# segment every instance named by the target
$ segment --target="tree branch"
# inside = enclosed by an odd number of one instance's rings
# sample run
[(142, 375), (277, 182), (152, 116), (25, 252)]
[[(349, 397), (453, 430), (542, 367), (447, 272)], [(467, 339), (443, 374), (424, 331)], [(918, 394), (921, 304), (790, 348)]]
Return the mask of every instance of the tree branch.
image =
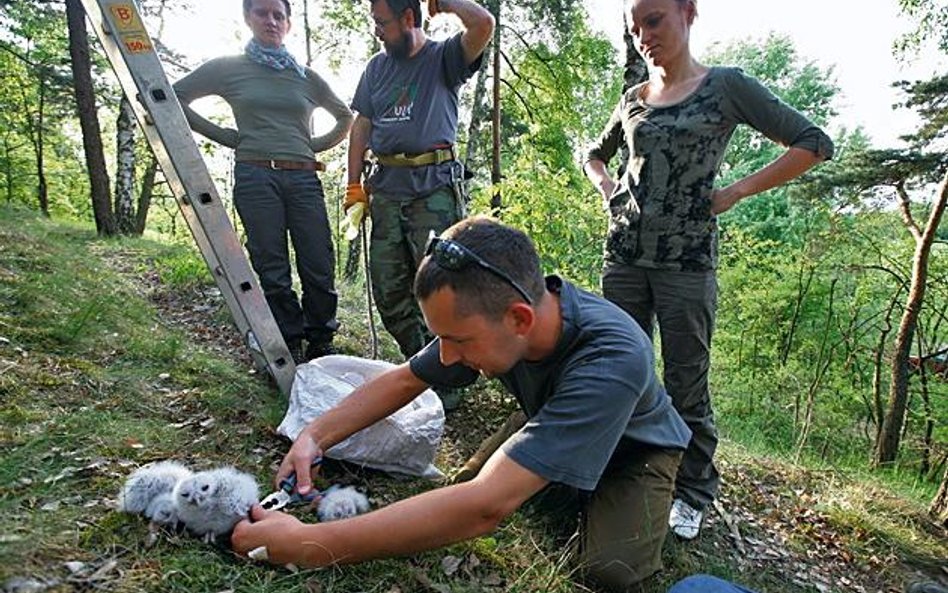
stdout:
[(536, 121), (529, 104), (516, 88), (512, 86), (509, 82), (501, 78), (501, 82), (517, 97), (523, 106), (526, 111), (529, 119), (532, 123)]
[(545, 89), (519, 73), (516, 68), (513, 64), (511, 60), (503, 50), (500, 50), (500, 54), (503, 58), (508, 67), (515, 76), (520, 80), (529, 85), (538, 91), (548, 91)]
[(42, 66), (32, 61), (12, 48), (4, 41), (0, 40), (0, 49), (7, 52), (26, 64), (33, 68), (41, 68)]
[(904, 181), (900, 181), (895, 184), (895, 188), (898, 196), (899, 208), (903, 220), (906, 226), (916, 240), (920, 240), (922, 235), (921, 231), (914, 219), (910, 209), (911, 201), (904, 187)]

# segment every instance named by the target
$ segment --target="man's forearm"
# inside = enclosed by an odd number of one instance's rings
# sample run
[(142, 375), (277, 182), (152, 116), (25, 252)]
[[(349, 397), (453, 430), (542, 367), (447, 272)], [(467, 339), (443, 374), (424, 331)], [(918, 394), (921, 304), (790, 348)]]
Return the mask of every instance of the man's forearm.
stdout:
[(493, 24), (493, 17), (488, 10), (479, 4), (471, 0), (437, 0), (437, 6), (438, 12), (455, 14), (461, 21), (465, 29), (485, 25), (489, 20), (491, 27)]
[(288, 515), (278, 512), (268, 513), (258, 506), (253, 509), (254, 522), (241, 521), (233, 531), (232, 544), (238, 553), (244, 554), (261, 547), (266, 551), (269, 561), (278, 564), (292, 563), (306, 567), (354, 563), (376, 558), (407, 555), (479, 536), (490, 532), (525, 501), (546, 486), (547, 481), (514, 462), (502, 452), (497, 452), (473, 481), (425, 492), (367, 514), (338, 521), (307, 525)]
[(307, 566), (321, 566), (330, 563), (353, 563), (375, 558), (405, 555), (432, 549), (492, 532), (500, 522), (546, 485), (547, 481), (514, 462), (502, 452), (497, 452), (489, 460), (480, 474), (472, 482), (441, 488), (417, 495), (365, 515), (343, 521), (301, 527), (300, 534), (301, 563)]
[(430, 491), (395, 503), (368, 514), (341, 521), (304, 525), (293, 538), (297, 556), (291, 561), (305, 567), (316, 567), (334, 564), (350, 564), (373, 559), (407, 555), (436, 548), (490, 533), (503, 517), (477, 511), (477, 490), (469, 483)]
[(366, 151), (368, 147), (369, 138), (371, 130), (371, 121), (360, 115), (357, 116), (350, 129), (349, 136), (348, 159), (348, 183), (361, 183), (363, 166)]
[(437, 0), (438, 12), (455, 14), (460, 19), (465, 30), (462, 36), (462, 45), (465, 51), (465, 59), (468, 64), (472, 63), (483, 51), (489, 42), (493, 34), (495, 23), (493, 15), (486, 9), (480, 5), (470, 0)]

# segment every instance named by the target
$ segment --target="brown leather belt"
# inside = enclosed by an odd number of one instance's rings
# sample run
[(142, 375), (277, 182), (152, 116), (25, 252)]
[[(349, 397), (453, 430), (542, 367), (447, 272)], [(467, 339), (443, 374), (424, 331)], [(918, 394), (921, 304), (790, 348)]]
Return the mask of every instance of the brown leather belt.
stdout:
[(325, 171), (325, 164), (318, 161), (295, 161), (273, 160), (241, 160), (240, 163), (263, 167), (276, 170), (293, 170), (316, 171)]
[(429, 165), (435, 165), (450, 161), (455, 160), (455, 156), (452, 147), (436, 149), (432, 151), (418, 154), (411, 154), (401, 153), (385, 155), (376, 155), (377, 161), (384, 166), (401, 167), (417, 167)]

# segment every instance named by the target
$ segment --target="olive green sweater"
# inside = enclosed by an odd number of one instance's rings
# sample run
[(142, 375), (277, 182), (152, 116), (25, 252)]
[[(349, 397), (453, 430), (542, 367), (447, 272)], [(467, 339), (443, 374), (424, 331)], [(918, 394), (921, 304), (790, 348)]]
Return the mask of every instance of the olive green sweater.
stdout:
[[(314, 154), (336, 145), (346, 136), (352, 117), (350, 110), (333, 92), (327, 83), (311, 69), (305, 68), (305, 80), (294, 69), (278, 70), (253, 62), (244, 55), (222, 57), (210, 60), (176, 83), (174, 87), (192, 129), (218, 143), (236, 150), (236, 160), (275, 160), (314, 161)], [(219, 127), (188, 107), (193, 100), (210, 95), (217, 95), (224, 99), (232, 109), (237, 129)], [(312, 114), (317, 107), (325, 109), (337, 120), (332, 129), (320, 136), (313, 136), (311, 128)]]

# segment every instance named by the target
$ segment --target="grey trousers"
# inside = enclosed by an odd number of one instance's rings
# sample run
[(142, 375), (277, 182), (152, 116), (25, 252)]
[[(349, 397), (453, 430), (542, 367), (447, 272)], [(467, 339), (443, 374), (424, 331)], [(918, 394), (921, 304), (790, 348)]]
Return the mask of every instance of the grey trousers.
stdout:
[(710, 363), (710, 349), (717, 306), (717, 284), (715, 271), (687, 272), (651, 269), (606, 262), (601, 282), (603, 295), (631, 315), (652, 339), (656, 318), (661, 337), (661, 351), (664, 368), (664, 383), (676, 409), (692, 431), (693, 437), (682, 459), (676, 479), (675, 495), (696, 509), (704, 509), (716, 496), (721, 481), (713, 460), (718, 440), (710, 398), (708, 379)]

